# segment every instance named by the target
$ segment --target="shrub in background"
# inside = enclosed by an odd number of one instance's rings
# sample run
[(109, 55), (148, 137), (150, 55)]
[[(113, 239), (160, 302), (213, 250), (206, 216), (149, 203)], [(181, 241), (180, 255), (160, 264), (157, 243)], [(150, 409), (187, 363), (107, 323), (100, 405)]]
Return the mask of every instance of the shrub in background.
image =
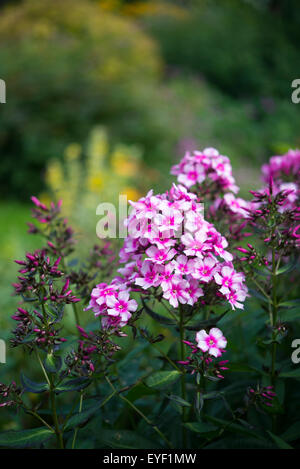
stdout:
[[(0, 128), (1, 168), (0, 173), (1, 195), (16, 194), (20, 197), (42, 189), (43, 169), (47, 160), (62, 154), (65, 147), (72, 141), (83, 141), (91, 127), (98, 122), (104, 122), (112, 128), (114, 132), (130, 140), (134, 136), (149, 148), (155, 146), (156, 139), (147, 116), (147, 103), (145, 99), (149, 89), (154, 87), (159, 76), (160, 62), (154, 43), (133, 24), (126, 20), (102, 11), (98, 6), (86, 1), (43, 1), (28, 0), (16, 6), (8, 7), (1, 12), (0, 25), (0, 52), (1, 76), (7, 83), (7, 104), (1, 107)], [(136, 137), (136, 127), (141, 129)]]

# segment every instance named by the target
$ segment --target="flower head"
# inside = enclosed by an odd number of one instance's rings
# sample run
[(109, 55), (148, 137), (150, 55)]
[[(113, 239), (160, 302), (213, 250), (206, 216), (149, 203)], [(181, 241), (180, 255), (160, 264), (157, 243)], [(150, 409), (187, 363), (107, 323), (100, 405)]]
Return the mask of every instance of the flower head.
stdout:
[(221, 356), (223, 352), (227, 345), (227, 341), (223, 334), (221, 330), (217, 328), (212, 328), (208, 333), (203, 329), (196, 333), (196, 339), (197, 345), (203, 352), (207, 352), (210, 355), (217, 357)]

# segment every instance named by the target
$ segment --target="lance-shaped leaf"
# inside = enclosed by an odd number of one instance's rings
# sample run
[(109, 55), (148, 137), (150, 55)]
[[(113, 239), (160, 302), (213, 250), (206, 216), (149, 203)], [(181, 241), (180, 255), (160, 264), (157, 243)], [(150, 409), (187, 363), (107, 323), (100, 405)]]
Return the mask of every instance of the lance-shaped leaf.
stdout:
[(186, 329), (193, 331), (197, 331), (201, 329), (205, 329), (210, 327), (214, 327), (227, 313), (230, 310), (227, 310), (222, 314), (218, 316), (215, 316), (207, 320), (204, 320), (185, 326)]
[(181, 374), (179, 371), (173, 370), (171, 371), (163, 371), (155, 372), (154, 374), (147, 378), (145, 382), (147, 386), (158, 389), (166, 387), (174, 383), (179, 378)]
[(65, 427), (66, 432), (67, 431), (74, 428), (78, 427), (82, 427), (86, 425), (102, 406), (106, 399), (102, 401), (98, 402), (95, 404), (89, 407), (81, 412), (74, 413), (70, 419), (68, 421)]
[(159, 314), (155, 312), (150, 308), (149, 307), (144, 300), (145, 299), (142, 299), (143, 307), (147, 314), (161, 324), (172, 326), (175, 326), (176, 324), (174, 321), (169, 318), (162, 316)]
[(31, 380), (25, 375), (22, 372), (21, 374), (21, 382), (23, 387), (26, 392), (30, 392), (36, 394), (42, 393), (48, 390), (49, 388), (47, 383), (38, 383)]
[(4, 447), (7, 448), (11, 447), (20, 448), (38, 448), (54, 434), (50, 429), (43, 427), (33, 429), (29, 430), (15, 431), (6, 431), (0, 433), (0, 447)]
[(55, 393), (58, 394), (66, 392), (75, 391), (79, 391), (87, 387), (91, 382), (91, 380), (87, 377), (80, 377), (78, 378), (68, 379), (64, 381), (55, 388)]
[(55, 373), (59, 371), (62, 365), (62, 361), (61, 357), (57, 356), (56, 356), (52, 353), (48, 353), (44, 361), (44, 365), (47, 371), (51, 373)]
[(294, 448), (287, 443), (281, 438), (271, 432), (272, 431), (267, 430), (268, 433), (279, 449), (292, 449)]

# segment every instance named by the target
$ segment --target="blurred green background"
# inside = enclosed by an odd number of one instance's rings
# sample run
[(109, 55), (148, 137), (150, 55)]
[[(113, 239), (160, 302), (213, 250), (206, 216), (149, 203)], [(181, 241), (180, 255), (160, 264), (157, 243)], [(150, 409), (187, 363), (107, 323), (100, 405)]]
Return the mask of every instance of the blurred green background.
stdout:
[(291, 82), (300, 74), (300, 9), (298, 0), (192, 0), (188, 1), (48, 0), (0, 1), (0, 78), (5, 80), (7, 88), (6, 104), (0, 104), (0, 247), (0, 287), (0, 335), (5, 339), (11, 326), (10, 316), (16, 304), (10, 284), (14, 279), (17, 269), (11, 260), (24, 256), (24, 251), (38, 247), (38, 241), (26, 234), (26, 222), (29, 218), (29, 198), (33, 193), (46, 201), (63, 196), (66, 212), (83, 236), (86, 231), (95, 242), (96, 204), (113, 199), (121, 192), (134, 200), (152, 187), (165, 190), (170, 182), (169, 169), (183, 154), (185, 150), (214, 146), (231, 158), (236, 178), (244, 196), (249, 188), (260, 187), (259, 166), (272, 155), (300, 145), (300, 106), (291, 103)]

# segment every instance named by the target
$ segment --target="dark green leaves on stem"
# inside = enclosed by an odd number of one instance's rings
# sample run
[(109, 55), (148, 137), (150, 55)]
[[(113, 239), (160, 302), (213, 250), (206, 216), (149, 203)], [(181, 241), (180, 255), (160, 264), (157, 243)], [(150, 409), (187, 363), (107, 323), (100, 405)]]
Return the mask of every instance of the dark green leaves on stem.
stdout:
[(179, 371), (173, 370), (171, 371), (160, 371), (155, 373), (146, 379), (145, 384), (150, 387), (152, 388), (159, 389), (166, 387), (172, 384), (176, 381), (177, 381), (181, 374)]
[(142, 299), (143, 306), (146, 313), (155, 320), (159, 323), (164, 325), (175, 326), (176, 324), (174, 321), (169, 318), (162, 316), (159, 314), (155, 312), (150, 308), (149, 307), (146, 302)]
[(0, 447), (4, 447), (9, 448), (9, 447), (22, 448), (38, 448), (52, 436), (55, 434), (51, 430), (44, 427), (41, 427), (30, 430), (14, 431), (6, 431), (0, 433)]
[(46, 383), (38, 383), (31, 380), (22, 373), (21, 376), (21, 382), (24, 389), (24, 391), (29, 392), (36, 394), (42, 393), (48, 390), (49, 390), (48, 384)]
[(56, 385), (55, 392), (57, 394), (73, 391), (79, 391), (87, 387), (91, 382), (91, 380), (87, 377), (81, 377), (77, 378), (73, 378), (64, 380), (64, 381), (57, 386)]

